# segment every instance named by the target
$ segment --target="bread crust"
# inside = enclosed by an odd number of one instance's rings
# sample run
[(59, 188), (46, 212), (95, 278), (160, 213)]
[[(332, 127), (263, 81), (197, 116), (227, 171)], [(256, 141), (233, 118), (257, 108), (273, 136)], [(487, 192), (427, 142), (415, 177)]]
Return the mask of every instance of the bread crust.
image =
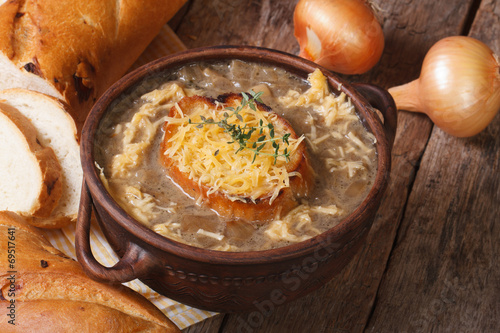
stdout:
[[(35, 228), (31, 227), (17, 214), (10, 212), (0, 212), (0, 250), (7, 254), (9, 230), (14, 230), (16, 248), (15, 279), (16, 331), (33, 332), (70, 332), (74, 331), (85, 332), (180, 332), (178, 328), (153, 305), (143, 297), (125, 286), (100, 283), (87, 277), (77, 262), (69, 258), (53, 247)], [(0, 332), (12, 332), (12, 326), (7, 322), (10, 282), (7, 278), (11, 275), (6, 255), (0, 261), (0, 316), (7, 319), (0, 321)]]
[[(34, 180), (40, 183), (37, 202), (33, 205), (31, 210), (17, 212), (23, 215), (44, 218), (49, 216), (57, 205), (61, 197), (62, 191), (62, 185), (61, 174), (62, 170), (56, 156), (51, 148), (41, 146), (38, 139), (36, 130), (29, 120), (15, 109), (0, 109), (0, 114), (13, 124), (20, 133), (26, 143), (26, 148), (36, 160), (40, 170), (40, 179)], [(23, 175), (17, 175), (17, 177), (23, 177)]]
[[(271, 201), (270, 196), (263, 197), (253, 201), (248, 198), (240, 198), (240, 200), (231, 200), (225, 193), (218, 191), (209, 194), (210, 187), (200, 183), (195, 179), (191, 179), (188, 174), (180, 171), (176, 161), (170, 158), (165, 152), (171, 145), (169, 140), (175, 133), (178, 126), (167, 121), (163, 127), (165, 134), (160, 151), (160, 157), (168, 175), (184, 192), (195, 199), (202, 198), (202, 203), (207, 207), (215, 211), (224, 218), (241, 220), (257, 224), (265, 223), (279, 216), (283, 216), (299, 204), (299, 198), (307, 196), (312, 188), (313, 180), (313, 173), (308, 160), (304, 142), (301, 143), (286, 165), (287, 172), (297, 172), (302, 176), (294, 176), (290, 177), (289, 187), (283, 188), (275, 199)], [(241, 103), (242, 97), (238, 94), (227, 94), (218, 97), (217, 101), (207, 97), (195, 96), (184, 98), (177, 104), (185, 114), (189, 114), (194, 109), (203, 105), (212, 108), (216, 108), (216, 102), (236, 108)], [(277, 120), (294, 139), (298, 138), (290, 124), (283, 118), (277, 115)], [(255, 106), (262, 111), (269, 112), (270, 108), (263, 104), (257, 102)], [(169, 116), (174, 117), (179, 116), (175, 105), (170, 111)]]
[(89, 0), (85, 1), (63, 0), (11, 0), (0, 6), (0, 56), (9, 61), (18, 69), (19, 73), (11, 73), (21, 77), (22, 85), (0, 84), (0, 89), (17, 87), (30, 88), (31, 82), (44, 80), (31, 88), (64, 100), (72, 107), (71, 113), (80, 132), (87, 115), (96, 99), (113, 83), (123, 75), (158, 33), (163, 25), (170, 19), (186, 0)]

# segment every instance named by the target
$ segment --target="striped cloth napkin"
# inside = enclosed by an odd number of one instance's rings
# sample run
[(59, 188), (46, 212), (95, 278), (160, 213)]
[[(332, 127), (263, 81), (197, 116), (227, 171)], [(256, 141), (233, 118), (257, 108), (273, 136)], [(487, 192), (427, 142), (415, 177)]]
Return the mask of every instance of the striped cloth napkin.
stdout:
[[(140, 293), (149, 300), (156, 306), (180, 328), (183, 329), (208, 318), (216, 314), (216, 313), (205, 311), (190, 307), (167, 298), (155, 292), (139, 280), (135, 280), (123, 284)], [(157, 36), (131, 68), (132, 70), (151, 61), (166, 55), (175, 53), (186, 49), (185, 45), (171, 29), (168, 25), (165, 25)], [(118, 257), (111, 248), (98, 225), (93, 222), (90, 233), (90, 241), (95, 258), (102, 264), (106, 266), (112, 266), (118, 261)], [(76, 260), (75, 245), (75, 225), (74, 224), (58, 230), (43, 230), (49, 241), (58, 249)]]

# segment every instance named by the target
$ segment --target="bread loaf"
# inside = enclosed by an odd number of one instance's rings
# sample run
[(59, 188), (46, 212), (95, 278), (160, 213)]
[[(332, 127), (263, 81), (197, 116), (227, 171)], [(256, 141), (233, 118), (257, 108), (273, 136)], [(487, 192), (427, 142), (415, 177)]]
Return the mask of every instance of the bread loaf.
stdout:
[(52, 149), (44, 147), (40, 144), (36, 129), (27, 118), (15, 110), (0, 110), (0, 210), (10, 210), (26, 216), (48, 217), (58, 204), (62, 192), (61, 173), (61, 167)]
[(41, 93), (22, 89), (9, 89), (0, 92), (0, 108), (7, 110), (13, 110), (22, 114), (32, 123), (37, 132), (37, 136), (42, 146), (51, 148), (54, 152), (61, 167), (62, 195), (57, 205), (48, 217), (42, 218), (33, 217), (29, 223), (33, 225), (45, 228), (60, 228), (76, 220), (83, 176), (80, 160), (80, 151), (78, 142), (75, 123), (62, 103), (54, 98)]
[[(96, 282), (87, 277), (77, 262), (68, 258), (53, 247), (35, 228), (31, 227), (19, 216), (10, 212), (0, 212), (0, 251), (4, 254), (0, 258), (0, 332), (94, 332), (179, 332), (178, 328), (159, 310), (143, 297), (123, 285), (113, 285)], [(14, 249), (14, 261), (8, 263), (7, 254), (9, 249)], [(7, 307), (14, 303), (14, 311)], [(8, 322), (14, 319), (15, 326)]]
[(64, 0), (10, 0), (0, 5), (0, 90), (18, 87), (41, 92), (63, 100), (73, 108), (71, 112), (80, 130), (92, 105), (107, 88), (124, 74), (155, 36), (163, 25), (170, 19), (186, 0), (90, 0), (83, 1)]

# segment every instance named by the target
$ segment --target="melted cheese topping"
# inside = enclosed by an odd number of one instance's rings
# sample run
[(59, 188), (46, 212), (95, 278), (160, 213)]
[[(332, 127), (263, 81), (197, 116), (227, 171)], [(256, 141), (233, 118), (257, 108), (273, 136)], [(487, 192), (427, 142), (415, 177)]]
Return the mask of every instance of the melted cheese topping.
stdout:
[(309, 75), (308, 80), (312, 86), (307, 91), (302, 94), (295, 90), (291, 90), (279, 100), (286, 106), (314, 106), (315, 111), (316, 111), (323, 116), (326, 126), (330, 127), (338, 118), (358, 120), (358, 119), (354, 111), (354, 107), (344, 92), (342, 92), (337, 96), (331, 93), (330, 94), (328, 83), (326, 78), (320, 70), (317, 69)]
[(274, 127), (274, 136), (279, 146), (278, 155), (283, 155), (286, 149), (291, 155), (295, 153), (303, 137), (297, 139), (290, 137), (288, 146), (281, 139), (287, 132), (285, 127), (277, 120), (277, 115), (271, 112), (250, 109), (247, 105), (239, 112), (240, 120), (234, 115), (227, 118), (227, 124), (245, 127), (261, 127), (247, 140), (247, 149), (240, 150), (240, 145), (234, 141), (230, 134), (221, 127), (215, 124), (196, 125), (203, 122), (202, 117), (218, 122), (224, 119), (224, 113), (231, 113), (221, 104), (217, 104), (215, 108), (203, 103), (201, 107), (197, 107), (187, 115), (179, 107), (177, 117), (167, 118), (169, 125), (176, 124), (175, 132), (168, 141), (170, 145), (164, 153), (174, 160), (178, 169), (200, 185), (209, 187), (208, 195), (217, 191), (222, 191), (232, 200), (242, 200), (249, 197), (252, 201), (264, 198), (270, 198), (270, 205), (283, 188), (289, 187), (290, 179), (293, 175), (287, 171), (287, 159), (283, 156), (274, 157), (275, 150), (270, 141), (257, 153), (255, 149), (265, 141), (258, 142), (254, 148), (251, 142), (257, 142), (260, 137), (270, 138), (270, 130), (266, 125), (270, 122)]
[[(308, 205), (300, 205), (287, 214), (283, 219), (273, 221), (269, 228), (264, 232), (270, 239), (279, 241), (286, 240), (290, 242), (300, 242), (308, 239), (316, 235), (320, 234), (320, 231), (312, 226), (312, 220), (310, 215), (311, 211), (311, 207)], [(300, 236), (296, 235), (296, 231), (303, 232)]]
[[(320, 144), (326, 140), (346, 138), (350, 141), (344, 146), (338, 146), (336, 151), (329, 151), (332, 156), (324, 159), (325, 165), (331, 172), (342, 170), (346, 172), (348, 179), (357, 176), (366, 180), (366, 174), (362, 174), (369, 162), (363, 159), (373, 152), (374, 147), (369, 147), (365, 144), (354, 134), (348, 130), (349, 123), (359, 121), (355, 112), (355, 109), (350, 100), (343, 91), (337, 96), (330, 93), (328, 85), (327, 79), (319, 69), (317, 69), (307, 77), (311, 85), (309, 89), (302, 94), (296, 91), (291, 90), (284, 96), (280, 98), (280, 102), (286, 106), (301, 106), (312, 107), (314, 111), (321, 115), (324, 123), (327, 127), (331, 127), (335, 122), (340, 120), (344, 121), (344, 126), (338, 130), (334, 130), (318, 138), (313, 116), (307, 116), (306, 121), (311, 127), (310, 133), (306, 134), (307, 141), (313, 151), (318, 152)], [(346, 160), (345, 157), (349, 153), (354, 153), (358, 156), (360, 156), (359, 160)], [(369, 137), (375, 142), (375, 138), (372, 133), (368, 133)]]
[[(123, 141), (123, 153), (114, 156), (111, 169), (113, 177), (126, 175), (128, 170), (139, 165), (143, 157), (143, 152), (148, 149), (160, 125), (164, 124), (164, 118), (153, 122), (151, 120), (158, 111), (159, 106), (170, 109), (177, 102), (186, 96), (186, 92), (177, 84), (172, 84), (161, 90), (155, 90), (141, 97), (143, 100), (147, 101), (133, 117), (130, 122), (126, 123), (125, 126)], [(117, 126), (115, 130), (117, 133), (122, 131), (122, 128)]]

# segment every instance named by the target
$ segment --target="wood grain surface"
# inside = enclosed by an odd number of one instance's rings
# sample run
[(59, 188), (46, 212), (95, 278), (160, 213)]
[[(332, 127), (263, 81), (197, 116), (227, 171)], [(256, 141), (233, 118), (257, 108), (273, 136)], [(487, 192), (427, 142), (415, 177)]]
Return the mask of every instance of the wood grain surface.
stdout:
[[(500, 116), (484, 131), (473, 138), (459, 139), (450, 136), (433, 126), (426, 115), (400, 112), (397, 137), (393, 151), (391, 182), (364, 247), (349, 265), (323, 288), (303, 298), (276, 308), (272, 307), (241, 314), (222, 314), (189, 328), (184, 332), (492, 332), (500, 331), (500, 148)], [(471, 35), (488, 44), (496, 53), (500, 53), (500, 0), (454, 0), (446, 1), (424, 0), (375, 0), (386, 41), (383, 57), (375, 68), (362, 76), (343, 76), (350, 81), (374, 83), (386, 88), (408, 82), (418, 77), (423, 57), (432, 44), (445, 36), (456, 35)], [(188, 48), (215, 45), (241, 44), (263, 46), (297, 54), (299, 47), (293, 35), (293, 11), (297, 0), (192, 0), (176, 18), (175, 31)]]

